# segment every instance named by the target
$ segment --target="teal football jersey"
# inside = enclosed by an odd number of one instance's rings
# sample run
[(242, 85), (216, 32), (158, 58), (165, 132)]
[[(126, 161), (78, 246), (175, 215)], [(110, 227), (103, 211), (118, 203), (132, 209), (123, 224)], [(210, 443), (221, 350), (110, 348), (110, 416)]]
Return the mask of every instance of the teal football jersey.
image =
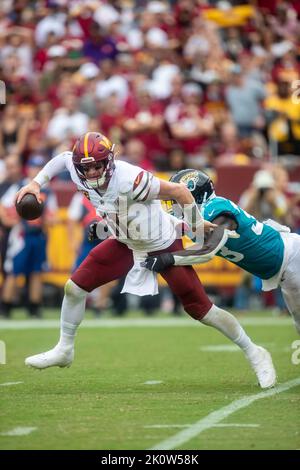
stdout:
[(203, 217), (207, 220), (211, 221), (219, 215), (223, 213), (232, 214), (238, 225), (236, 230), (240, 237), (236, 239), (229, 239), (217, 254), (239, 266), (243, 269), (263, 279), (269, 279), (279, 272), (283, 261), (284, 251), (284, 244), (280, 233), (271, 227), (260, 222), (241, 208), (231, 201), (222, 197), (214, 197), (201, 206), (201, 210)]

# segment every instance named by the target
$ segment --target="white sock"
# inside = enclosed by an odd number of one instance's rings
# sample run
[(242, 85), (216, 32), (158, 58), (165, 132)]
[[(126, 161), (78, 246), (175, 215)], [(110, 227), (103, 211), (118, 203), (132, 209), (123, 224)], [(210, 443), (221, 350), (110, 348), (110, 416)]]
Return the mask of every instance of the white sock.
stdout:
[(85, 307), (87, 292), (82, 289), (78, 286), (71, 280), (68, 280), (65, 286), (65, 293), (62, 305), (61, 312), (61, 326), (60, 339), (58, 345), (59, 347), (63, 347), (64, 349), (73, 348), (77, 329), (82, 321), (84, 316), (85, 311)]
[(238, 321), (233, 315), (226, 311), (220, 308), (215, 305), (214, 304), (209, 311), (201, 321), (203, 323), (206, 325), (211, 326), (217, 329), (230, 339), (242, 349), (248, 358), (251, 358), (256, 352), (257, 345), (255, 345), (246, 333)]

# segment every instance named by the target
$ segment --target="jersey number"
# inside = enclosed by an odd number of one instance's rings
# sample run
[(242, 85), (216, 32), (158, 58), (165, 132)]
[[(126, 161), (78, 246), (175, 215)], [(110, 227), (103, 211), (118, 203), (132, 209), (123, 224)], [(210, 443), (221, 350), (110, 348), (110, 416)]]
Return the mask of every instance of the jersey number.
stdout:
[(232, 262), (236, 263), (240, 261), (244, 258), (244, 255), (238, 252), (229, 250), (226, 246), (223, 246), (221, 250), (220, 249), (220, 254), (225, 258)]

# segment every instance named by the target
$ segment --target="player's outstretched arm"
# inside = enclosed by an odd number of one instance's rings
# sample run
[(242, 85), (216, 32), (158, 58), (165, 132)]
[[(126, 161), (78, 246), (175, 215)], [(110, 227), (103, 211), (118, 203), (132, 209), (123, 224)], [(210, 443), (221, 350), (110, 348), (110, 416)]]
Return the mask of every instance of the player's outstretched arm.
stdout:
[(203, 246), (196, 244), (187, 249), (171, 253), (165, 253), (160, 255), (147, 257), (145, 261), (142, 265), (148, 269), (157, 272), (163, 271), (172, 265), (179, 266), (198, 264), (202, 264), (211, 260), (225, 244), (229, 238), (239, 238), (239, 234), (234, 230), (237, 228), (237, 224), (232, 217), (223, 215), (216, 218), (213, 222), (217, 224), (217, 228), (216, 228), (206, 236)]

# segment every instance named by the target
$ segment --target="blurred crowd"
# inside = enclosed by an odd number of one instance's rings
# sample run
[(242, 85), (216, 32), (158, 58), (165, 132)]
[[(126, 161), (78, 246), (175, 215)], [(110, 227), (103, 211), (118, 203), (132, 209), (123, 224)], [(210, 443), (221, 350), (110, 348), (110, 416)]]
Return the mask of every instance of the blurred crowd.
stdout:
[(127, 159), (150, 169), (170, 170), (187, 165), (202, 167), (213, 166), (219, 161), (240, 162), (266, 158), (274, 154), (300, 154), (300, 97), (299, 72), (300, 4), (296, 1), (257, 0), (252, 2), (203, 0), (147, 1), (117, 0), (108, 2), (99, 0), (2, 0), (0, 7), (0, 78), (6, 86), (6, 105), (2, 107), (0, 134), (0, 157), (2, 161), (9, 152), (18, 153), (24, 165), (32, 153), (42, 153), (48, 158), (62, 149), (71, 147), (75, 138), (88, 130), (101, 130), (121, 146), (121, 152)]
[[(299, 229), (299, 187), (290, 193), (287, 172), (278, 162), (297, 165), (300, 157), (300, 2), (273, 0), (240, 1), (236, 0), (116, 0), (112, 1), (90, 0), (1, 0), (0, 8), (0, 206), (2, 266), (7, 248), (8, 232), (16, 223), (14, 214), (7, 215), (7, 190), (14, 184), (21, 185), (32, 167), (41, 166), (55, 154), (71, 149), (77, 137), (87, 131), (101, 131), (117, 144), (119, 157), (148, 170), (170, 172), (189, 167), (211, 170), (223, 164), (243, 165), (259, 163), (264, 169), (254, 177), (253, 184), (242, 196), (241, 204), (260, 219), (270, 216)], [(40, 303), (34, 295), (30, 304)]]

